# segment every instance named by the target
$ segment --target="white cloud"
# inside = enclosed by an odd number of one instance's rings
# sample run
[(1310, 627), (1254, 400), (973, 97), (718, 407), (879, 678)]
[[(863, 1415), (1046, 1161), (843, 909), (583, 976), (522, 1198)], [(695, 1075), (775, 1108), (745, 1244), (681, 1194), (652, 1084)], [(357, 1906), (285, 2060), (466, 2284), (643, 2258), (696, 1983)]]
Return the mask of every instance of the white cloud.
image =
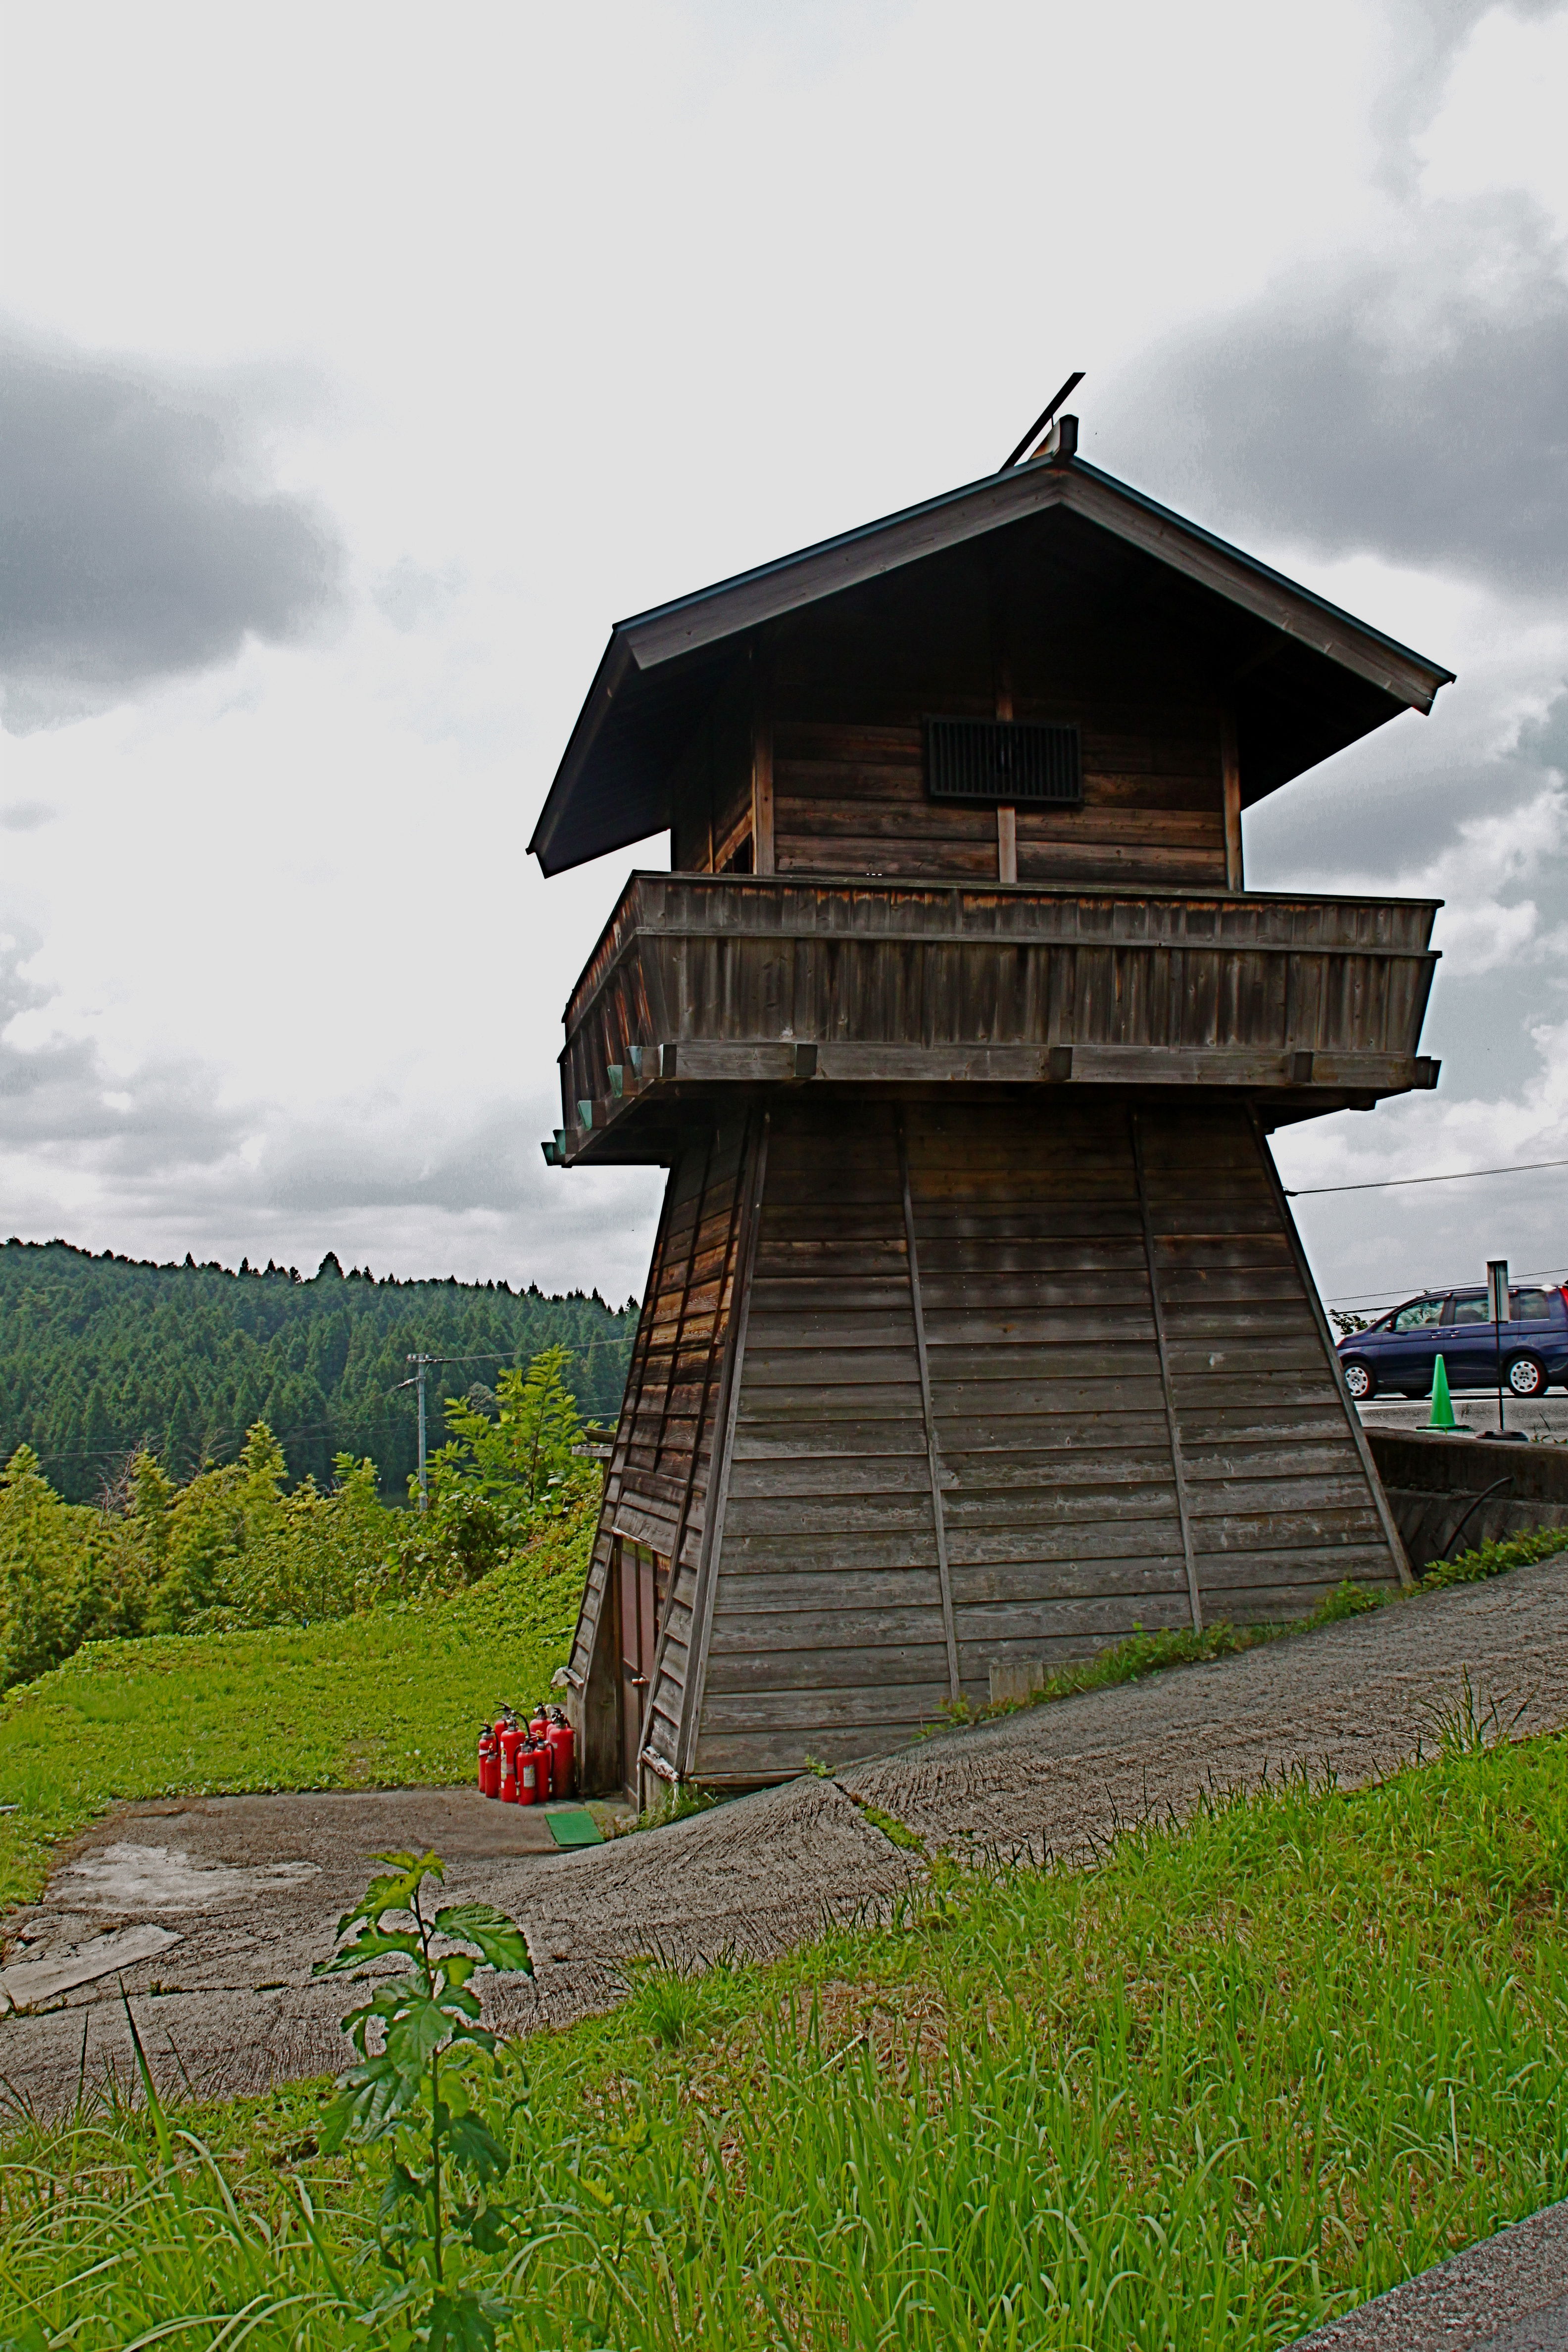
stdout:
[(1568, 9), (1526, 17), (1500, 6), (1489, 9), (1453, 61), (1442, 100), (1430, 124), (1413, 143), (1421, 165), (1421, 191), (1429, 198), (1465, 197), (1496, 187), (1521, 188), (1553, 216), (1559, 236), (1568, 236), (1568, 140), (1563, 133), (1568, 104)]
[[(9, 70), (44, 100), (8, 121), (0, 202), (22, 228), (0, 255), (0, 301), (31, 338), (139, 357), (140, 383), (222, 384), (257, 495), (331, 518), (343, 542), (345, 610), (331, 643), (275, 644), (231, 628), (222, 667), (160, 681), (138, 673), (83, 722), (0, 743), (1, 908), (32, 926), (35, 1003), (8, 1034), (36, 1123), (0, 1170), (17, 1229), (175, 1255), (318, 1258), (639, 1289), (659, 1171), (546, 1172), (561, 1007), (630, 860), (542, 884), (523, 846), (612, 618), (990, 467), (1071, 364), (1090, 369), (1081, 401), (1089, 454), (1105, 457), (1115, 383), (1173, 335), (1205, 336), (1244, 384), (1276, 287), (1312, 283), (1367, 370), (1377, 349), (1340, 299), (1374, 284), (1389, 317), (1460, 315), (1466, 380), (1423, 377), (1442, 425), (1523, 434), (1521, 404), (1484, 334), (1523, 288), (1551, 341), (1546, 167), (1501, 159), (1468, 181), (1452, 164), (1494, 69), (1477, 9), (1332, 0), (1307, 14), (1233, 0), (1089, 9), (925, 0), (756, 10), (733, 0), (609, 0), (595, 10), (285, 2), (265, 20), (174, 0), (151, 17), (86, 0), (14, 16)], [(1513, 528), (1458, 473), (1437, 478), (1419, 546), (1344, 537), (1281, 495), (1252, 541), (1462, 671), (1429, 728), (1412, 719), (1247, 818), (1253, 878), (1425, 876), (1449, 898), (1436, 1021), (1496, 986), (1526, 1074), (1463, 1095), (1531, 1116), (1529, 1083), (1564, 1050), (1539, 980), (1563, 924), (1544, 759), (1505, 756), (1522, 714), (1542, 712), (1568, 670), (1562, 614), (1550, 600), (1483, 583), (1467, 551)], [(1339, 426), (1332, 381), (1272, 420), (1285, 473), (1321, 485)], [(1363, 1121), (1351, 1158), (1377, 1165), (1444, 1143), (1445, 1097)], [(1150, 474), (1178, 475), (1194, 430), (1157, 373), (1140, 397)], [(1465, 230), (1503, 190), (1514, 273), (1461, 271)], [(1195, 513), (1218, 527), (1246, 486), (1221, 435)], [(1463, 537), (1436, 508), (1463, 487)]]
[[(1506, 895), (1528, 889), (1563, 852), (1566, 830), (1563, 786), (1557, 781), (1503, 814), (1469, 817), (1459, 822), (1455, 837), (1434, 857), (1394, 877), (1393, 887), (1400, 896), (1443, 900), (1435, 942), (1442, 950), (1445, 978), (1472, 978), (1537, 955), (1551, 943), (1542, 939), (1540, 910), (1534, 898)], [(1342, 889), (1375, 891), (1388, 881), (1349, 873), (1338, 884)]]

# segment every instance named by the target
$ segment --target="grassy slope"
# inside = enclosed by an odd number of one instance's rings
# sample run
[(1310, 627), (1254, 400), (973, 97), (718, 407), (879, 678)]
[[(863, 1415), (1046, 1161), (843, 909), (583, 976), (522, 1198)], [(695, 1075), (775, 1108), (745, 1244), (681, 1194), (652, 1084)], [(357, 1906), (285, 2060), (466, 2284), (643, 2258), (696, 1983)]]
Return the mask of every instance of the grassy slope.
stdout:
[(42, 1884), (52, 1843), (80, 1831), (112, 1801), (173, 1794), (460, 1782), (471, 1774), (478, 1719), (499, 1700), (535, 1699), (566, 1654), (582, 1583), (568, 1563), (552, 1576), (526, 1559), (449, 1601), (299, 1629), (91, 1644), (60, 1668), (0, 1700), (0, 1802), (18, 1808), (0, 1817), (0, 1906), (29, 1898)]
[[(1037, 2347), (1270, 2347), (1568, 2189), (1568, 1743), (1558, 1738), (1482, 1753), (1460, 1736), (1441, 1759), (1352, 1796), (1281, 1790), (1123, 1838), (1091, 1874), (1018, 1872), (993, 1884), (947, 1875), (886, 1927), (839, 1931), (781, 1966), (649, 1979), (619, 2015), (525, 2044), (511, 2062), (512, 2126), (535, 2222), (510, 2282), (520, 2309), (503, 2341), (521, 2347), (982, 2346), (1001, 2352)], [(0, 2178), (0, 2299), (28, 2304), (79, 2352), (96, 2352), (188, 2310), (224, 2311), (279, 2294), (302, 2298), (247, 2338), (258, 2352), (365, 2341), (331, 2310), (327, 2279), (299, 2224), (250, 2250), (188, 2152), (189, 2213), (174, 2206), (142, 2125), (123, 2116), (93, 2131), (16, 2144)], [(279, 2215), (307, 2179), (327, 2246), (353, 2293), (371, 2291), (374, 2174), (313, 2158), (310, 2130), (319, 2093), (308, 2088), (187, 2118), (225, 2158), (244, 2209)]]

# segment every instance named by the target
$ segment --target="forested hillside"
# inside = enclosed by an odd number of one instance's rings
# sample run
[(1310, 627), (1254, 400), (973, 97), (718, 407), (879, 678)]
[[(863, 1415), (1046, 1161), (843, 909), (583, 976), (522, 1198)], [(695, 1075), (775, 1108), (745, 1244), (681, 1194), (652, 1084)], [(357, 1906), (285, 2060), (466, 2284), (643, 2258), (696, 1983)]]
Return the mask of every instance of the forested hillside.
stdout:
[(294, 1479), (311, 1473), (325, 1486), (337, 1452), (374, 1460), (386, 1495), (401, 1494), (416, 1461), (416, 1411), (407, 1357), (416, 1350), (450, 1359), (431, 1374), (431, 1450), (447, 1439), (441, 1398), (491, 1387), (500, 1370), (559, 1343), (573, 1351), (565, 1377), (584, 1418), (615, 1418), (637, 1321), (635, 1302), (614, 1311), (594, 1293), (553, 1297), (501, 1285), (379, 1279), (355, 1269), (345, 1275), (331, 1254), (308, 1281), (292, 1269), (157, 1265), (12, 1240), (0, 1246), (0, 1464), (27, 1443), (57, 1491), (69, 1500), (93, 1500), (139, 1447), (153, 1452), (174, 1479), (237, 1456), (249, 1424), (265, 1419), (282, 1445)]

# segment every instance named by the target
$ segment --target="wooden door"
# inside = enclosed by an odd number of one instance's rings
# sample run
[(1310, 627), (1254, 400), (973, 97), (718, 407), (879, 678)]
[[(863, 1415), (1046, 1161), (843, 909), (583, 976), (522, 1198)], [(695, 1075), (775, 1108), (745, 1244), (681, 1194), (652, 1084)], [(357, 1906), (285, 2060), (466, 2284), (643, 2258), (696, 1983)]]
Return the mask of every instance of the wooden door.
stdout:
[(666, 1566), (649, 1549), (622, 1538), (616, 1545), (621, 1735), (623, 1784), (634, 1801), (637, 1801), (644, 1721), (656, 1654), (658, 1617), (666, 1579), (659, 1571)]

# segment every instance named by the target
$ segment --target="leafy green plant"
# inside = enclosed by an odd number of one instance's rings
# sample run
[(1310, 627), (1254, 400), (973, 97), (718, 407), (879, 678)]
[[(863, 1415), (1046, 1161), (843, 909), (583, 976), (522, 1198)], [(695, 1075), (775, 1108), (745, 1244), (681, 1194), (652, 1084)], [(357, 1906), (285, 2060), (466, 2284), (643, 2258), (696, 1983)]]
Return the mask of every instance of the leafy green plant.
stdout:
[(1568, 1527), (1543, 1527), (1467, 1550), (1450, 1560), (1440, 1559), (1429, 1563), (1419, 1580), (1424, 1590), (1440, 1590), (1468, 1582), (1487, 1580), (1520, 1566), (1531, 1564), (1568, 1549)]
[[(379, 1981), (370, 1998), (342, 2020), (362, 2057), (343, 2076), (320, 2133), (321, 2150), (330, 2156), (349, 2141), (386, 2144), (389, 2166), (378, 2219), (381, 2256), (397, 2282), (364, 2316), (382, 2329), (413, 2322), (431, 2348), (489, 2347), (509, 2306), (496, 2294), (465, 2282), (461, 2253), (492, 2259), (508, 2246), (513, 2210), (500, 2192), (510, 2168), (510, 2151), (493, 2128), (480, 2092), (494, 2089), (495, 2036), (477, 2021), (482, 2011), (469, 1981), (478, 1967), (533, 1973), (525, 1940), (515, 1922), (488, 1903), (449, 1904), (426, 1916), (424, 1884), (445, 1877), (438, 1856), (388, 1853), (375, 1858), (390, 1865), (337, 1926), (342, 1948), (313, 1969), (315, 1978), (357, 1971), (382, 1958), (403, 1959), (405, 1970)], [(380, 2027), (380, 2048), (371, 2047), (371, 2027)]]
[(563, 1378), (571, 1360), (571, 1349), (556, 1345), (542, 1350), (524, 1370), (514, 1366), (502, 1370), (496, 1385), (496, 1417), (467, 1399), (446, 1399), (446, 1419), (454, 1437), (430, 1461), (430, 1484), (437, 1504), (451, 1490), (472, 1492), (531, 1512), (567, 1482), (576, 1465), (572, 1450), (584, 1437), (575, 1401)]
[(1384, 1604), (1381, 1598), (1351, 1580), (1344, 1580), (1319, 1604), (1306, 1622), (1309, 1628), (1325, 1626), (1373, 1612)]

